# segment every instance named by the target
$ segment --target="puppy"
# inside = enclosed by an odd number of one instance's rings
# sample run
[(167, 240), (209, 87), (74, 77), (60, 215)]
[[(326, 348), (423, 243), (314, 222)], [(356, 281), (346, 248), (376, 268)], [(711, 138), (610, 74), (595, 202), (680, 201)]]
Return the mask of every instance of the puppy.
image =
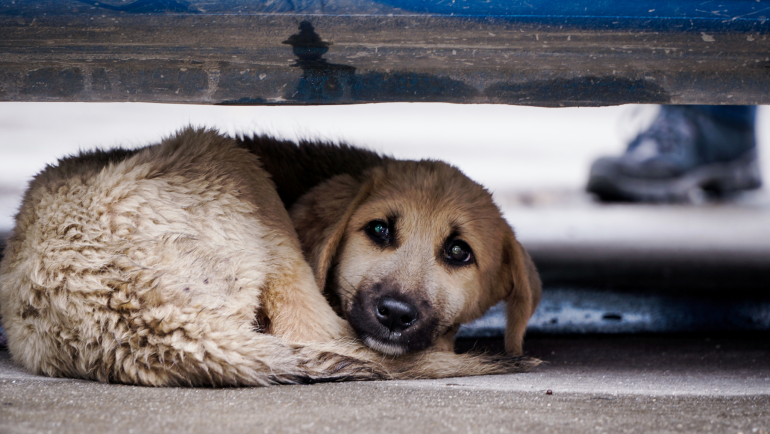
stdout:
[(373, 349), (389, 355), (400, 355), (430, 348), (451, 351), (454, 345), (454, 335), (461, 324), (479, 317), (492, 305), (502, 300), (507, 302), (506, 351), (512, 355), (521, 355), (525, 327), (540, 300), (541, 284), (533, 263), (486, 190), (455, 168), (439, 161), (400, 161), (357, 148), (309, 142), (298, 144), (257, 137), (240, 139), (243, 145), (259, 156), (278, 186), (278, 192), (290, 213), (306, 257), (315, 271), (317, 283), (340, 315), (347, 319), (362, 340)]
[[(387, 358), (360, 343), (351, 327), (330, 307), (317, 283), (354, 279), (364, 296), (374, 297), (394, 275), (381, 272), (358, 278), (352, 275), (364, 266), (352, 259), (362, 244), (353, 228), (369, 212), (379, 180), (388, 175), (385, 166), (359, 173), (366, 187), (349, 174), (334, 175), (314, 187), (304, 181), (293, 206), (297, 228), (302, 228), (304, 245), (300, 241), (278, 190), (255, 149), (211, 131), (187, 129), (159, 144), (139, 150), (97, 151), (63, 159), (35, 177), (26, 193), (0, 268), (0, 306), (11, 352), (15, 360), (34, 373), (141, 385), (256, 385), (392, 378), (429, 378), (524, 371), (537, 363), (530, 359), (455, 354), (430, 347), (432, 342), (448, 347), (444, 340), (451, 328), (440, 316), (450, 311), (458, 322), (490, 302), (482, 297), (475, 308), (458, 310), (458, 299), (475, 294), (446, 295), (440, 279), (461, 275), (464, 287), (476, 276), (485, 280), (486, 271), (447, 271), (444, 277), (430, 270), (416, 270), (415, 279), (390, 288), (393, 299), (403, 300), (417, 282), (431, 282), (421, 294), (428, 308), (417, 312), (412, 328), (423, 330), (420, 345), (410, 346), (411, 338), (386, 340), (372, 332), (358, 332), (372, 347), (390, 354), (411, 351), (401, 357)], [(392, 215), (394, 239), (378, 247), (384, 256), (398, 245), (407, 245), (404, 213)], [(343, 307), (355, 305), (343, 296), (349, 289), (336, 288), (345, 317), (355, 317)], [(454, 237), (475, 244), (473, 232), (458, 232)], [(488, 262), (475, 253), (473, 266), (481, 270)], [(273, 160), (269, 167), (287, 166), (287, 161)], [(330, 172), (318, 164), (321, 179)], [(432, 185), (424, 185), (425, 194), (431, 196)], [(512, 264), (524, 259), (511, 256), (507, 261)], [(311, 269), (303, 254), (303, 247), (315, 270)], [(384, 259), (371, 254), (365, 261)], [(279, 148), (282, 143), (265, 139)], [(460, 223), (459, 231), (471, 231)]]

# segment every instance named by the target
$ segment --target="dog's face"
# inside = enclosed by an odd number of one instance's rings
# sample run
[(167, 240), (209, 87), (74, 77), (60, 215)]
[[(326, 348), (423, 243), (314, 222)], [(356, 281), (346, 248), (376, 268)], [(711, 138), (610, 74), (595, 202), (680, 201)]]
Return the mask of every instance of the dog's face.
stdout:
[[(518, 245), (509, 226), (492, 200), (490, 194), (455, 168), (440, 162), (391, 161), (384, 166), (370, 170), (359, 182), (348, 176), (338, 177), (315, 188), (292, 208), (292, 217), (306, 253), (315, 269), (320, 285), (337, 296), (341, 313), (368, 346), (385, 354), (396, 355), (429, 348), (444, 336), (452, 337), (460, 324), (477, 318), (496, 302), (508, 298), (510, 303), (527, 305), (525, 309), (518, 309), (513, 322), (519, 327), (529, 319), (539, 294), (539, 285), (525, 252)], [(520, 352), (520, 337), (511, 352)]]

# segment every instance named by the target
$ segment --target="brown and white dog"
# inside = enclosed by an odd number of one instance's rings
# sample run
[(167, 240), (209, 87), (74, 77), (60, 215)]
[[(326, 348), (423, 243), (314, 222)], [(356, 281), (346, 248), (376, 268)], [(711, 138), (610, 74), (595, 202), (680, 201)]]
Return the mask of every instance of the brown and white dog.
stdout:
[(260, 157), (265, 168), (277, 183), (279, 193), (290, 213), (307, 258), (316, 273), (317, 282), (340, 315), (347, 319), (366, 345), (386, 354), (397, 355), (433, 347), (447, 351), (453, 350), (454, 335), (461, 324), (479, 317), (491, 306), (501, 300), (507, 300), (506, 350), (511, 355), (521, 355), (525, 325), (539, 303), (541, 284), (533, 263), (486, 190), (454, 167), (440, 161), (403, 161), (381, 156), (366, 150), (340, 145), (306, 142), (299, 145), (262, 137), (240, 139), (244, 145)]
[(0, 268), (0, 307), (12, 357), (34, 373), (147, 385), (247, 385), (386, 378), (422, 378), (518, 372), (537, 363), (527, 358), (456, 354), (449, 350), (458, 324), (475, 318), (498, 300), (507, 299), (509, 316), (506, 347), (512, 356), (520, 354), (524, 327), (539, 299), (539, 282), (534, 268), (485, 190), (444, 162), (400, 162), (348, 147), (317, 144), (297, 145), (262, 137), (237, 141), (210, 131), (188, 129), (160, 143), (138, 150), (95, 151), (64, 159), (37, 175), (28, 188)]

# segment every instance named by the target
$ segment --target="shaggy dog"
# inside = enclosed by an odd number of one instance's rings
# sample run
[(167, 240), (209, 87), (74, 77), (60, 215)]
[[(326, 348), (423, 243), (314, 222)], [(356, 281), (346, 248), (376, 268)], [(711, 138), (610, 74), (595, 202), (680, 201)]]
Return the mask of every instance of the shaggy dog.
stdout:
[(400, 162), (350, 148), (319, 145), (301, 147), (264, 138), (233, 140), (209, 131), (188, 129), (160, 144), (133, 151), (97, 151), (66, 158), (36, 176), (25, 195), (0, 268), (0, 306), (13, 358), (34, 373), (145, 385), (249, 385), (388, 378), (424, 378), (518, 372), (538, 363), (527, 358), (456, 354), (448, 351), (458, 324), (481, 315), (492, 303), (506, 298), (510, 317), (505, 344), (512, 355), (520, 354), (524, 327), (540, 296), (535, 270), (487, 193), (455, 169), (440, 162)]

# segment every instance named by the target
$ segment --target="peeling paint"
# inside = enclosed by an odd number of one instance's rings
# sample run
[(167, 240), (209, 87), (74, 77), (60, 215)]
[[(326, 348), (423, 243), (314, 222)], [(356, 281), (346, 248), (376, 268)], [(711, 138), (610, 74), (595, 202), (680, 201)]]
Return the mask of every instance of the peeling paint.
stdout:
[[(397, 11), (382, 1), (372, 13), (352, 14), (350, 9), (375, 7), (369, 0), (341, 0), (321, 11), (317, 0), (304, 0), (287, 9), (284, 1), (250, 4), (248, 14), (240, 3), (163, 0), (105, 1), (89, 8), (75, 1), (29, 0), (12, 9), (5, 3), (0, 4), (0, 99), (6, 101), (134, 101), (261, 104), (348, 103), (379, 101), (432, 101), (542, 105), (602, 105), (632, 103), (770, 104), (770, 75), (762, 60), (770, 50), (765, 33), (770, 31), (751, 18), (713, 24), (681, 22), (673, 31), (665, 29), (666, 16), (645, 17), (649, 9), (639, 12), (648, 21), (661, 21), (649, 28), (621, 20), (614, 24), (566, 15), (556, 24), (550, 18), (485, 16), (481, 19)], [(285, 44), (304, 19), (314, 28), (322, 47)], [(536, 2), (532, 8), (549, 9), (547, 2)], [(290, 10), (317, 11), (309, 15), (292, 14)], [(500, 3), (492, 7), (519, 7)], [(662, 4), (655, 14), (671, 6)]]
[(584, 106), (612, 104), (620, 104), (624, 101), (633, 100), (644, 103), (669, 103), (671, 99), (667, 92), (655, 83), (648, 79), (632, 79), (611, 75), (602, 77), (593, 76), (579, 77), (569, 79), (557, 78), (550, 80), (532, 80), (520, 83), (497, 83), (487, 88), (484, 92), (491, 100), (507, 100), (518, 99), (521, 104), (527, 104), (529, 98), (539, 103), (550, 98), (563, 104)]
[(198, 9), (192, 6), (188, 2), (173, 0), (138, 0), (131, 3), (117, 6), (103, 2), (87, 0), (75, 0), (94, 7), (116, 12), (129, 13), (161, 13), (176, 12), (197, 13), (201, 12)]
[(69, 68), (65, 69), (51, 68), (44, 68), (33, 70), (28, 72), (25, 78), (20, 93), (33, 97), (45, 96), (53, 98), (69, 97), (83, 91), (85, 87), (84, 81), (83, 72), (80, 68)]

